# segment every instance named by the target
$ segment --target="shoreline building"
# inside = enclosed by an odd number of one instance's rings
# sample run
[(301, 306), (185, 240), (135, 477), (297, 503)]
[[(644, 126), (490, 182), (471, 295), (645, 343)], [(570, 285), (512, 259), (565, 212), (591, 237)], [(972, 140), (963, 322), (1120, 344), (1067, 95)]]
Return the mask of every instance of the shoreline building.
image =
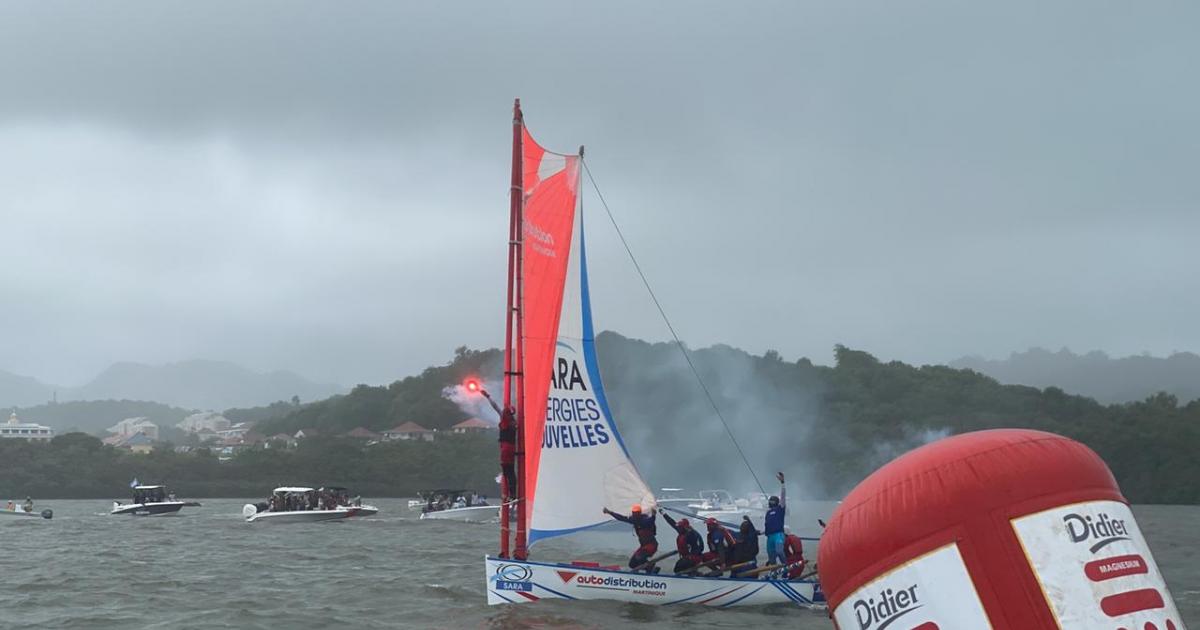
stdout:
[(54, 431), (50, 426), (27, 422), (21, 422), (14, 410), (11, 414), (7, 423), (0, 425), (0, 438), (9, 439), (24, 439), (29, 441), (42, 440), (51, 440), (54, 436)]
[(145, 417), (136, 417), (132, 418), (127, 418), (108, 428), (107, 431), (117, 436), (126, 437), (136, 435), (140, 432), (156, 442), (159, 438), (159, 427)]

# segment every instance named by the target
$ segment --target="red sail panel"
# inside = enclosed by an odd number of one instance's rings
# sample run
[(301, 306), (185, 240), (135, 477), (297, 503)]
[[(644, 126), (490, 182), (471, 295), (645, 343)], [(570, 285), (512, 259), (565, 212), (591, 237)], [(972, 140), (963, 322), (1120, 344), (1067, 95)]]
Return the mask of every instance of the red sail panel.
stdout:
[(531, 519), (540, 459), (548, 396), (575, 216), (578, 182), (578, 157), (550, 153), (537, 144), (527, 130), (523, 128), (523, 182), (524, 202), (522, 231), (523, 279), (523, 305), (524, 398), (521, 402), (524, 422), (525, 480), (526, 496), (523, 505), (527, 519)]

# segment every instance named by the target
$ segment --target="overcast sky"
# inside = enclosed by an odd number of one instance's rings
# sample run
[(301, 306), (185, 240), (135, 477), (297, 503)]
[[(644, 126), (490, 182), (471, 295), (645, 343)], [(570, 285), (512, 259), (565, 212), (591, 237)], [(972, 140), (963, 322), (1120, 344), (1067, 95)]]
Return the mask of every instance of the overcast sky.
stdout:
[[(194, 2), (90, 3), (36, 2), (0, 4), (0, 370), (70, 386), (118, 359), (157, 363), (194, 358), (229, 359), (257, 369), (285, 368), (323, 381), (383, 383), (448, 359), (455, 346), (487, 347), (502, 344), (511, 100), (520, 95), (532, 133), (547, 147), (567, 152), (585, 143), (590, 167), (682, 336), (694, 347), (719, 342), (829, 363), (835, 342), (910, 362), (941, 362), (969, 353), (995, 357), (1036, 345), (1126, 354), (1200, 349), (1199, 215), (1200, 5), (1181, 2), (876, 3), (834, 2), (425, 3)], [(590, 191), (585, 198), (597, 325), (651, 340), (667, 335)]]

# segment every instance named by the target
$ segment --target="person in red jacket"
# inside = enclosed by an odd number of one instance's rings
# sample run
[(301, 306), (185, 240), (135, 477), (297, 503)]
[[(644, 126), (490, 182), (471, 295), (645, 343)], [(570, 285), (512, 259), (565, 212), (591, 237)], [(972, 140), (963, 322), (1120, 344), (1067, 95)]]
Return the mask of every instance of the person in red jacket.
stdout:
[[(634, 504), (628, 516), (611, 511), (607, 507), (603, 508), (603, 513), (619, 521), (632, 525), (638, 540), (639, 546), (632, 555), (628, 564), (631, 569), (643, 568), (650, 572), (651, 568), (643, 565), (658, 551), (658, 542), (656, 536), (656, 525), (655, 520), (656, 510), (652, 508), (648, 514), (643, 514), (640, 504)], [(652, 572), (658, 572), (656, 566)]]
[(500, 464), (507, 494), (503, 500), (509, 502), (516, 499), (516, 488), (517, 482), (515, 468), (515, 456), (517, 433), (516, 429), (515, 410), (510, 406), (501, 413), (498, 427), (500, 451)]
[(790, 527), (785, 526), (784, 529), (785, 534), (783, 548), (786, 563), (788, 567), (787, 576), (788, 579), (795, 579), (801, 577), (807, 562), (803, 555), (803, 544), (801, 538), (791, 533)]
[(710, 517), (706, 519), (708, 551), (703, 554), (701, 559), (703, 563), (711, 565), (719, 571), (722, 567), (731, 563), (733, 549), (736, 542), (729, 530), (714, 518)]
[(676, 545), (679, 556), (674, 568), (674, 573), (680, 573), (691, 569), (701, 562), (701, 558), (704, 550), (704, 541), (700, 534), (692, 528), (688, 519), (683, 518), (676, 522), (669, 514), (664, 512), (662, 515), (665, 521), (677, 532)]

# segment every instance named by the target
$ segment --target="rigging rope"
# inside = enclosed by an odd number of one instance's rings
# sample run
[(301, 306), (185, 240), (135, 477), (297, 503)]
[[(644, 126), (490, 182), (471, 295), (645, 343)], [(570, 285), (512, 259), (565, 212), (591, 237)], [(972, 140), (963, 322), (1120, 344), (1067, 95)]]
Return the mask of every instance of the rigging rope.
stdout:
[(673, 326), (617, 223), (586, 162), (581, 156), (580, 161), (606, 213), (642, 282), (668, 329), (676, 345), (680, 351), (710, 405), (721, 423), (758, 488), (763, 494), (767, 494), (765, 490), (715, 401), (709, 389), (701, 377), (690, 355)]

